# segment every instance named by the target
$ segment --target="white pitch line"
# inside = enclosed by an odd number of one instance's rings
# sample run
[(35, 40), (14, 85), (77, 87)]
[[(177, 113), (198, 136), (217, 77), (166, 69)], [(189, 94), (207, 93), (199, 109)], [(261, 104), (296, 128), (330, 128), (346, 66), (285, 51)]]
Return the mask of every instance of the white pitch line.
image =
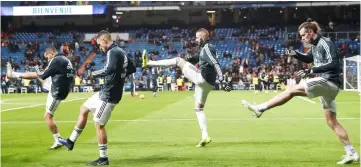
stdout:
[(297, 96), (298, 98), (311, 103), (315, 104), (317, 103), (309, 99), (303, 97)]
[[(245, 118), (235, 119), (229, 118), (231, 119), (207, 119), (210, 121), (263, 121), (282, 120), (323, 120), (326, 118)], [(173, 121), (196, 121), (196, 118), (192, 119), (155, 119), (141, 120), (143, 119), (135, 120), (109, 120), (109, 122), (154, 122)], [(44, 123), (44, 121), (10, 121), (6, 122), (1, 122), (1, 124), (33, 124)], [(360, 120), (360, 118), (338, 118), (338, 120)], [(54, 121), (57, 123), (75, 123), (78, 121)]]
[(10, 103), (4, 102), (1, 104), (6, 105), (30, 105), (35, 103)]
[[(2, 110), (0, 111), (2, 112), (16, 110), (28, 108), (32, 108), (40, 106), (44, 106), (46, 104), (38, 104), (36, 105), (27, 106), (21, 107), (13, 108)], [(60, 103), (75, 101), (85, 99), (87, 98), (75, 98), (77, 99), (65, 100)]]

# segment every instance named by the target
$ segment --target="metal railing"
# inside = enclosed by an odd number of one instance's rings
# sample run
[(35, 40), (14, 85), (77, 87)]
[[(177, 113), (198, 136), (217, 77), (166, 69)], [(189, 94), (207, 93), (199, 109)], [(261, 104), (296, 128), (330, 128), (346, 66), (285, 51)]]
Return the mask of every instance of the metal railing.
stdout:
[[(354, 39), (358, 37), (359, 39), (360, 37), (360, 32), (356, 31), (350, 31), (348, 32), (322, 32), (321, 34), (325, 36), (326, 37), (332, 38), (335, 39)], [(286, 39), (292, 37), (297, 39), (298, 38), (298, 34), (297, 32), (293, 32), (291, 33), (287, 33), (287, 35)]]

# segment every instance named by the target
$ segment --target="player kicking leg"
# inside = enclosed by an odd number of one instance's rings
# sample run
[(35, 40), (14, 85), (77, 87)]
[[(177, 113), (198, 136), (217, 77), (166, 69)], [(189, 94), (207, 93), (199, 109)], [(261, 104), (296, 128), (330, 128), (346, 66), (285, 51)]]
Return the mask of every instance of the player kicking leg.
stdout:
[(296, 85), (279, 94), (268, 101), (259, 105), (250, 103), (244, 100), (242, 102), (258, 119), (263, 113), (272, 108), (285, 104), (291, 99), (296, 96), (307, 96), (310, 98), (319, 97), (325, 114), (327, 124), (335, 133), (345, 148), (346, 154), (337, 164), (346, 164), (355, 162), (359, 162), (360, 158), (353, 147), (350, 141), (347, 133), (345, 129), (338, 121), (336, 117), (336, 108), (335, 99), (339, 91), (339, 87), (340, 83), (339, 78), (339, 73), (340, 69), (339, 58), (337, 54), (335, 45), (327, 38), (325, 38), (319, 33), (320, 29), (316, 22), (306, 22), (300, 25), (299, 30), (300, 35), (303, 41), (312, 45), (312, 49), (306, 54), (301, 53), (292, 50), (287, 52), (288, 56), (293, 56), (297, 59), (306, 63), (310, 63), (315, 62), (315, 66), (311, 69), (299, 70), (298, 75), (302, 78), (316, 72), (320, 77), (313, 78), (305, 82)]
[(45, 51), (44, 56), (48, 59), (49, 63), (47, 67), (42, 74), (40, 71), (34, 72), (17, 73), (12, 71), (11, 63), (8, 63), (7, 68), (7, 74), (8, 78), (38, 79), (49, 91), (46, 104), (46, 111), (44, 117), (49, 129), (52, 133), (55, 141), (53, 145), (48, 149), (53, 150), (63, 147), (61, 146), (63, 145), (56, 140), (60, 135), (57, 127), (54, 121), (54, 115), (57, 108), (61, 101), (66, 98), (71, 88), (71, 84), (73, 81), (73, 68), (70, 60), (63, 56), (57, 55), (56, 48), (52, 47), (48, 47)]
[(230, 88), (226, 82), (224, 81), (222, 72), (219, 64), (216, 58), (216, 54), (215, 49), (209, 42), (209, 34), (207, 30), (203, 28), (196, 31), (196, 42), (199, 44), (200, 48), (196, 55), (190, 57), (188, 60), (192, 59), (197, 61), (200, 66), (199, 70), (193, 65), (185, 60), (179, 57), (167, 60), (153, 61), (148, 62), (146, 57), (143, 57), (143, 67), (148, 66), (176, 66), (180, 68), (185, 76), (187, 78), (196, 85), (195, 92), (195, 111), (201, 131), (202, 136), (199, 144), (195, 147), (203, 147), (210, 143), (211, 139), (208, 135), (207, 123), (204, 108), (208, 94), (212, 89), (215, 84), (217, 77), (225, 91), (230, 91)]
[(122, 97), (125, 79), (127, 77), (136, 71), (134, 64), (129, 59), (125, 51), (114, 43), (109, 32), (102, 30), (97, 37), (97, 42), (100, 48), (106, 55), (106, 62), (104, 68), (100, 70), (91, 73), (91, 77), (104, 77), (105, 81), (103, 89), (99, 92), (95, 94), (84, 103), (81, 107), (79, 117), (76, 125), (72, 133), (68, 139), (66, 139), (59, 137), (58, 141), (68, 148), (69, 151), (73, 149), (76, 141), (82, 132), (86, 125), (89, 112), (93, 112), (95, 127), (98, 140), (99, 152), (99, 158), (92, 162), (86, 164), (90, 166), (98, 166), (109, 165), (108, 154), (107, 134), (105, 127), (110, 117), (115, 105), (119, 103)]
[(86, 165), (92, 166), (96, 166), (109, 165), (108, 156), (108, 152), (107, 137), (105, 129), (105, 125), (106, 125), (111, 115), (111, 113), (115, 106), (115, 104), (102, 101), (99, 97), (99, 91), (90, 98), (81, 106), (80, 111), (76, 125), (73, 131), (68, 139), (65, 139), (60, 137), (58, 138), (59, 142), (66, 146), (69, 151), (73, 150), (76, 141), (81, 134), (83, 130), (86, 126), (89, 112), (92, 112), (94, 117), (93, 119), (95, 124), (97, 137), (98, 137), (98, 142), (99, 152), (100, 156), (98, 160), (89, 163)]
[[(201, 131), (201, 141), (195, 146), (198, 147), (203, 147), (210, 143), (211, 139), (208, 134), (207, 124), (206, 117), (204, 110), (205, 103), (209, 93), (213, 88), (213, 85), (209, 84), (202, 76), (200, 71), (196, 69), (196, 67), (190, 63), (179, 57), (175, 58), (166, 60), (143, 62), (143, 66), (176, 66), (180, 68), (185, 76), (187, 78), (193, 83), (196, 85), (195, 92), (195, 111)], [(144, 57), (143, 60), (147, 60)], [(226, 88), (229, 89), (229, 87)]]
[(299, 84), (289, 88), (283, 92), (264, 103), (258, 105), (256, 104), (252, 104), (242, 99), (242, 104), (246, 107), (258, 118), (264, 113), (272, 108), (283, 105), (296, 96), (307, 96), (310, 98), (319, 97), (324, 111), (327, 123), (330, 127), (335, 133), (343, 144), (346, 151), (346, 155), (342, 159), (341, 161), (337, 162), (337, 164), (346, 164), (354, 162), (359, 162), (360, 158), (350, 142), (347, 132), (343, 126), (339, 123), (336, 117), (336, 106), (335, 99), (339, 91), (338, 87), (334, 84), (322, 78), (318, 77), (319, 78), (314, 78), (307, 81), (303, 84)]
[[(185, 76), (187, 78), (196, 85), (195, 92), (195, 110), (200, 128), (201, 130), (201, 136), (202, 134), (201, 140), (198, 145), (195, 146), (197, 147), (201, 147), (205, 146), (212, 141), (208, 134), (206, 116), (203, 109), (208, 95), (211, 90), (212, 90), (213, 86), (207, 83), (203, 78), (198, 70), (190, 63), (179, 57), (171, 59), (156, 61), (145, 61), (143, 62), (144, 66), (148, 66), (152, 67), (157, 66), (178, 66), (182, 71), (182, 72)], [(143, 60), (147, 60), (144, 57)]]
[[(51, 150), (55, 150), (60, 148), (63, 146), (62, 144), (58, 142), (57, 138), (60, 137), (60, 134), (56, 125), (54, 121), (54, 115), (57, 108), (61, 101), (61, 100), (55, 100), (51, 94), (51, 80), (48, 80), (52, 78), (49, 78), (45, 80), (47, 81), (39, 80), (43, 85), (49, 92), (47, 98), (45, 110), (44, 118), (47, 124), (49, 129), (52, 133), (53, 135), (54, 141), (53, 145), (48, 149)], [(13, 72), (10, 63), (8, 63), (7, 68), (7, 74), (11, 79)]]

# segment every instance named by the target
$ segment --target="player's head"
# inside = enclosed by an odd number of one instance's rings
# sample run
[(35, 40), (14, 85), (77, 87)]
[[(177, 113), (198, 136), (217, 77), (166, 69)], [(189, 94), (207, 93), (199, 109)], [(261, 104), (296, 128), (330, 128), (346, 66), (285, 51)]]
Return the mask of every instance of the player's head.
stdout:
[(208, 30), (204, 29), (206, 28), (202, 28), (198, 30), (197, 29), (196, 36), (196, 42), (201, 46), (203, 46), (205, 43), (206, 42), (209, 40), (209, 34)]
[(317, 38), (317, 34), (320, 33), (321, 29), (318, 23), (309, 19), (308, 20), (300, 25), (298, 29), (300, 35), (302, 40), (303, 41), (307, 43), (311, 43)]
[(108, 31), (104, 30), (103, 30), (99, 32), (96, 38), (96, 41), (102, 51), (105, 52), (107, 51), (109, 46), (111, 45), (113, 41), (112, 40), (111, 35)]
[(45, 49), (44, 56), (44, 57), (48, 59), (48, 61), (49, 61), (58, 54), (57, 49), (53, 46), (49, 46), (49, 47)]

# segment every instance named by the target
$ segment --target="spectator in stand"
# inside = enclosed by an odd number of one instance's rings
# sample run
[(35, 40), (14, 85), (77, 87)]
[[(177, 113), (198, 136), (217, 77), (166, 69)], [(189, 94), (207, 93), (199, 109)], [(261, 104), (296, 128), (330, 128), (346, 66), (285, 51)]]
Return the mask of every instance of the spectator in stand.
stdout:
[(181, 91), (183, 90), (183, 83), (184, 85), (183, 81), (184, 82), (182, 78), (180, 77), (178, 77), (177, 82), (176, 80), (177, 84), (178, 90)]
[(27, 60), (31, 60), (33, 58), (34, 52), (32, 48), (27, 48), (25, 54), (25, 58), (26, 56)]
[(75, 49), (75, 51), (79, 51), (80, 46), (79, 45), (78, 41), (75, 41), (74, 45)]
[(95, 38), (93, 38), (92, 37), (91, 44), (93, 48), (93, 50), (96, 50), (97, 48)]
[(119, 45), (121, 48), (125, 48), (125, 41), (122, 39), (120, 39)]
[(35, 42), (33, 46), (33, 48), (35, 52), (39, 52), (40, 46), (41, 45), (37, 42)]
[(6, 75), (4, 72), (3, 75), (1, 77), (1, 85), (2, 93), (7, 93), (8, 83), (7, 78), (6, 80)]
[(69, 45), (66, 41), (65, 44), (63, 46), (62, 51), (64, 56), (68, 56), (70, 51)]
[(172, 79), (170, 75), (167, 75), (166, 80), (168, 92), (169, 91), (171, 90), (171, 83)]

